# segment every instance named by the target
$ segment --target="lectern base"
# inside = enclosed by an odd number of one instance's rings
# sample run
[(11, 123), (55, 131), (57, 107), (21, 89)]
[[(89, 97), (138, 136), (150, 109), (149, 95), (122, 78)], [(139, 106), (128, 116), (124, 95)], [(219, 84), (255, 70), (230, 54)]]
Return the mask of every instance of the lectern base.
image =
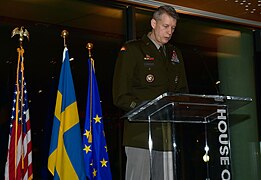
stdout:
[(154, 151), (152, 151), (153, 161), (152, 174), (152, 178), (150, 178), (150, 165), (149, 150), (140, 148), (126, 147), (125, 146), (125, 151), (127, 156), (126, 173), (125, 180), (150, 180), (148, 179), (155, 180), (174, 180), (173, 173), (173, 161), (172, 152)]

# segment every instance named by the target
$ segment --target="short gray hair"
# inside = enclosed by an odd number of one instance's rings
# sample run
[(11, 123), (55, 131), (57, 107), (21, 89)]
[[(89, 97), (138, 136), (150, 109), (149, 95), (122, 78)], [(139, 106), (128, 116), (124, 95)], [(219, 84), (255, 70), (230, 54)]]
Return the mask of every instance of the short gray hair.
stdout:
[(162, 14), (166, 14), (177, 20), (179, 19), (179, 17), (176, 11), (173, 7), (168, 5), (166, 5), (162, 6), (158, 7), (158, 8), (154, 13), (152, 18), (156, 20), (160, 20), (162, 15)]

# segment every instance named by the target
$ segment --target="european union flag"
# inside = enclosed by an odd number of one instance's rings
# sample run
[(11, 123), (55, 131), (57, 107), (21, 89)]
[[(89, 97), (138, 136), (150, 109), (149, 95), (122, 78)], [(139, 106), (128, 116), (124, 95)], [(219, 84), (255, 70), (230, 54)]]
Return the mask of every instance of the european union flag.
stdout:
[(110, 165), (108, 156), (104, 130), (103, 123), (102, 112), (98, 88), (94, 70), (94, 63), (92, 58), (88, 59), (89, 72), (89, 76), (88, 91), (87, 100), (86, 115), (84, 132), (83, 139), (85, 168), (86, 176), (91, 180), (111, 180), (112, 178), (110, 169)]
[(84, 168), (82, 146), (82, 142), (80, 126), (77, 106), (74, 88), (72, 76), (69, 61), (69, 57), (68, 50), (69, 49), (65, 48), (63, 54), (63, 62), (61, 70), (58, 89), (56, 101), (55, 111), (49, 154), (48, 163), (48, 167), (49, 171), (54, 175), (54, 179), (68, 180), (81, 179), (81, 180), (86, 179)]

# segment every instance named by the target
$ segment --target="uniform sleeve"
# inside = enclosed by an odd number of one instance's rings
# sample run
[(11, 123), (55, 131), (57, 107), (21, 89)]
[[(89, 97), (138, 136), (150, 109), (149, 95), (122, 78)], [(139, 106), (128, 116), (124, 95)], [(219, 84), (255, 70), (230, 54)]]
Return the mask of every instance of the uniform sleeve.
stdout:
[(125, 44), (119, 53), (116, 63), (114, 71), (113, 82), (113, 101), (114, 105), (121, 109), (125, 111), (128, 111), (132, 109), (136, 106), (137, 102), (137, 97), (134, 97), (131, 92), (132, 88), (132, 81), (135, 68), (136, 64), (135, 52), (135, 48)]

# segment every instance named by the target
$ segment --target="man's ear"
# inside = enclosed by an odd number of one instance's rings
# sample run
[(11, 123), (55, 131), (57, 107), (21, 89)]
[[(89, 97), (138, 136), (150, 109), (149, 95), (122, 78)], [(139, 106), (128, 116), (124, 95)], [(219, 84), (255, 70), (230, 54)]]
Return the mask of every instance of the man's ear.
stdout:
[(155, 19), (151, 19), (151, 27), (154, 29), (156, 27), (156, 23), (157, 23)]

